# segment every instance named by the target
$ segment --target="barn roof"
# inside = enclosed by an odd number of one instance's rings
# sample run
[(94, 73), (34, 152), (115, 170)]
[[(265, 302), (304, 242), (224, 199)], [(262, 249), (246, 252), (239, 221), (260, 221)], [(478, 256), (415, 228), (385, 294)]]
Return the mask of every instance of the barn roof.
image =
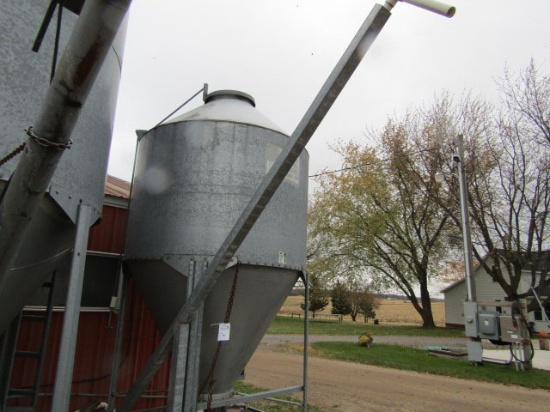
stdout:
[(130, 193), (131, 183), (119, 178), (107, 174), (107, 176), (105, 187), (105, 195), (108, 195), (116, 197), (121, 197), (127, 199), (130, 197)]
[(458, 285), (464, 282), (465, 282), (466, 279), (464, 278), (462, 278), (458, 280), (449, 285), (440, 291), (440, 293), (445, 293), (451, 289), (452, 289)]

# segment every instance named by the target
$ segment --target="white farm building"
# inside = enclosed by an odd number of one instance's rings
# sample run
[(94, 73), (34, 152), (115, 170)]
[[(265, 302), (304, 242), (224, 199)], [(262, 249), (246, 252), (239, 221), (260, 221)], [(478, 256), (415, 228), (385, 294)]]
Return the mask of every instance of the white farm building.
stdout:
[[(510, 309), (509, 305), (506, 305), (506, 295), (499, 284), (493, 280), (489, 274), (479, 265), (474, 269), (474, 280), (476, 291), (476, 300), (481, 303), (486, 302), (491, 304), (497, 307), (497, 311), (501, 311), (506, 314)], [(467, 288), (466, 281), (464, 278), (454, 283), (442, 290), (445, 301), (445, 325), (448, 327), (464, 327), (464, 303), (467, 298)], [(543, 314), (540, 308), (534, 311), (529, 313), (526, 321), (533, 324), (535, 331), (550, 331), (550, 322), (544, 320)], [(525, 275), (520, 284), (518, 292), (522, 293), (526, 292), (530, 289), (531, 269), (526, 267), (524, 271)], [(544, 293), (540, 296), (541, 302), (550, 294), (550, 279), (547, 279)], [(546, 316), (550, 319), (550, 303), (545, 303)], [(503, 307), (493, 304), (499, 302), (503, 302)], [(527, 299), (531, 300), (535, 298), (532, 296)]]

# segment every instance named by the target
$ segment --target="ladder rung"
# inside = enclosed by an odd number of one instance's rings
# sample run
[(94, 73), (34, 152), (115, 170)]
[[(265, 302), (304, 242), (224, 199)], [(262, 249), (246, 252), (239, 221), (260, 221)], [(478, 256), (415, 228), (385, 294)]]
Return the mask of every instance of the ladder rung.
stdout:
[(38, 315), (22, 315), (22, 319), (24, 320), (35, 321), (40, 321), (44, 322), (48, 319), (47, 318), (46, 316)]
[(35, 391), (31, 388), (13, 388), (8, 390), (8, 397), (33, 397), (35, 393)]
[(35, 408), (28, 406), (8, 406), (10, 407), (6, 407), (5, 412), (35, 412)]
[(15, 354), (17, 356), (32, 358), (39, 358), (41, 354), (39, 353), (41, 352), (25, 351), (16, 351)]

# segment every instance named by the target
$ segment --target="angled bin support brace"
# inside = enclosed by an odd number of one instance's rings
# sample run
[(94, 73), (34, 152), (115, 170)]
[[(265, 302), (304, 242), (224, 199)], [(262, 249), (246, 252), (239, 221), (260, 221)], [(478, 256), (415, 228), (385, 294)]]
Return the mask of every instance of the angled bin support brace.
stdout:
[(129, 412), (156, 373), (170, 353), (174, 334), (177, 328), (177, 322), (189, 323), (208, 295), (240, 245), (301, 153), (315, 131), (374, 41), (391, 14), (388, 9), (376, 3), (371, 12), (346, 50), (294, 132), (283, 150), (263, 180), (212, 261), (210, 266), (181, 309), (174, 323), (165, 334), (148, 362), (118, 410), (124, 412)]

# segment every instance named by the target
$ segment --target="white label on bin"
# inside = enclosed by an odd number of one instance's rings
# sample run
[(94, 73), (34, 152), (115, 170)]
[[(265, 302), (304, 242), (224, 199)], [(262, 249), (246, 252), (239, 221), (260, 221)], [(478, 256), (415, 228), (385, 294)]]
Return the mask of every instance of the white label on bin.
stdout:
[(219, 324), (218, 337), (218, 341), (229, 341), (230, 339), (230, 323), (221, 323)]

